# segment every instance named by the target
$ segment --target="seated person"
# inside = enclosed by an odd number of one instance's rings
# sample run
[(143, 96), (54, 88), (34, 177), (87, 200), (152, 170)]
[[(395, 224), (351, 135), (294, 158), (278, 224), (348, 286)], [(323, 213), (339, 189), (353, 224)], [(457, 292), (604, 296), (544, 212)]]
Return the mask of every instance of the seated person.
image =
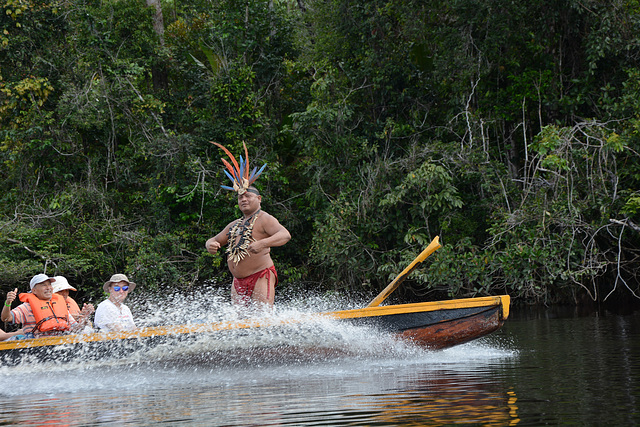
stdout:
[(84, 327), (88, 326), (91, 327), (90, 316), (95, 310), (93, 304), (84, 303), (81, 311), (75, 300), (68, 295), (70, 290), (76, 291), (77, 289), (71, 286), (64, 276), (55, 276), (53, 279), (55, 280), (53, 286), (53, 292), (62, 296), (66, 303), (70, 315), (73, 316), (76, 321)]
[(123, 274), (114, 274), (103, 286), (104, 291), (109, 294), (109, 298), (99, 304), (96, 310), (94, 322), (96, 328), (107, 332), (128, 331), (137, 329), (131, 311), (123, 302), (126, 298), (129, 292), (135, 288), (136, 284), (128, 280), (127, 276)]
[(24, 303), (11, 310), (11, 304), (18, 295), (18, 289), (8, 292), (0, 317), (1, 321), (22, 324), (25, 334), (31, 333), (35, 337), (50, 335), (58, 335), (68, 332), (77, 332), (81, 327), (70, 314), (62, 296), (53, 293), (52, 282), (56, 281), (45, 274), (38, 274), (31, 279), (30, 284), (31, 291), (27, 293), (21, 293), (18, 298)]

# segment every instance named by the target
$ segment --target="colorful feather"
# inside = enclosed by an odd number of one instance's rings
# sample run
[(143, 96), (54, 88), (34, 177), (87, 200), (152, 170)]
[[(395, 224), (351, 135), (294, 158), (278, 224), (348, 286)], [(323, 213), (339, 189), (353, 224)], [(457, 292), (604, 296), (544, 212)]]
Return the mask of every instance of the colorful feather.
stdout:
[(231, 153), (230, 151), (220, 144), (215, 142), (211, 142), (214, 144), (219, 147), (225, 152), (232, 162), (235, 167), (235, 171), (239, 171), (239, 166), (235, 158)]
[(240, 167), (239, 174), (240, 178), (243, 178), (244, 176), (245, 165), (245, 161), (241, 155), (240, 158)]
[(244, 153), (245, 157), (241, 155), (239, 157), (239, 163), (227, 148), (218, 143), (211, 141), (214, 144), (223, 150), (227, 155), (231, 161), (231, 163), (224, 159), (221, 159), (227, 170), (223, 170), (233, 184), (233, 187), (222, 185), (221, 187), (225, 189), (238, 192), (240, 194), (244, 194), (250, 185), (252, 185), (264, 170), (267, 165), (266, 162), (258, 171), (255, 167), (250, 174), (248, 151), (246, 144), (243, 142)]
[(267, 165), (267, 163), (265, 163), (255, 175), (253, 174), (252, 173), (252, 177), (249, 181), (250, 184), (252, 184), (260, 175), (263, 172)]
[(246, 164), (246, 168), (244, 172), (244, 178), (248, 180), (249, 180), (249, 163), (248, 150), (246, 145), (244, 141), (243, 140), (243, 145), (245, 153)]
[(223, 170), (223, 171), (232, 182), (235, 182), (235, 180), (233, 176), (226, 170)]
[(235, 180), (237, 180), (238, 173), (225, 159), (221, 159), (223, 163), (227, 168), (230, 172), (233, 177), (232, 176), (232, 181)]

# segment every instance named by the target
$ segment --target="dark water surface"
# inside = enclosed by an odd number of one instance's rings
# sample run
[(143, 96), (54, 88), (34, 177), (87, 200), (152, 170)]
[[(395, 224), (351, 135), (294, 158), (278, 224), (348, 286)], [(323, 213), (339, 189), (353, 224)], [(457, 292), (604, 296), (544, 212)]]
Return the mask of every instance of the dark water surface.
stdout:
[[(373, 331), (327, 323), (302, 337), (292, 338), (308, 349), (307, 354), (252, 354), (248, 349), (255, 338), (248, 336), (224, 344), (234, 346), (246, 357), (195, 359), (173, 348), (169, 357), (164, 349), (153, 349), (118, 363), (31, 364), (14, 367), (0, 367), (0, 425), (189, 425), (212, 426), (372, 426), (465, 424), (470, 425), (640, 425), (640, 313), (621, 315), (603, 313), (580, 316), (574, 313), (545, 310), (522, 312), (515, 309), (503, 329), (489, 337), (447, 350), (433, 352), (404, 345)], [(200, 342), (200, 353), (221, 343)], [(313, 354), (314, 342), (332, 350)]]

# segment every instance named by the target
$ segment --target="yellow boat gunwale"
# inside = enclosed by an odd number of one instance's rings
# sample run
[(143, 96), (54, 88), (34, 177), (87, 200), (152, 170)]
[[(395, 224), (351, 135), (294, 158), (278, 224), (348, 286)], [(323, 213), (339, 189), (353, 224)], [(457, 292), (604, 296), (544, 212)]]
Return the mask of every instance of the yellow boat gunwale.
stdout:
[(500, 306), (503, 320), (507, 319), (509, 313), (510, 299), (508, 295), (460, 299), (440, 301), (381, 306), (330, 312), (310, 314), (296, 318), (282, 319), (268, 317), (235, 321), (225, 321), (202, 324), (144, 327), (134, 331), (122, 332), (99, 332), (87, 334), (73, 334), (58, 336), (53, 336), (0, 342), (0, 351), (6, 350), (81, 343), (152, 337), (242, 329), (268, 327), (299, 323), (305, 320), (320, 317), (326, 317), (334, 319), (350, 319), (445, 310), (481, 307), (491, 307)]

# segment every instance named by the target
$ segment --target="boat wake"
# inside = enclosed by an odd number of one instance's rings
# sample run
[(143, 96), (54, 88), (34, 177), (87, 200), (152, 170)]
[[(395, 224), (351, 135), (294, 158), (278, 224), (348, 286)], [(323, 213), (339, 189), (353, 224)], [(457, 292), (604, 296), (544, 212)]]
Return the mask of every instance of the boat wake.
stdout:
[[(18, 361), (12, 361), (13, 365), (48, 370), (57, 368), (70, 369), (77, 365), (107, 366), (126, 365), (161, 364), (167, 366), (186, 364), (210, 366), (264, 365), (305, 363), (339, 357), (359, 357), (372, 358), (411, 354), (421, 349), (390, 334), (381, 334), (378, 330), (364, 326), (355, 326), (303, 312), (289, 311), (257, 317), (261, 324), (272, 324), (276, 326), (241, 328), (186, 334), (166, 335), (148, 338), (76, 343), (51, 346), (39, 348), (37, 353), (27, 353)], [(253, 318), (243, 319), (249, 323)]]

